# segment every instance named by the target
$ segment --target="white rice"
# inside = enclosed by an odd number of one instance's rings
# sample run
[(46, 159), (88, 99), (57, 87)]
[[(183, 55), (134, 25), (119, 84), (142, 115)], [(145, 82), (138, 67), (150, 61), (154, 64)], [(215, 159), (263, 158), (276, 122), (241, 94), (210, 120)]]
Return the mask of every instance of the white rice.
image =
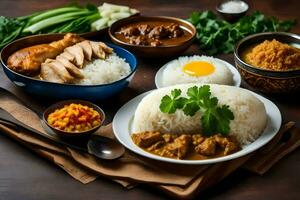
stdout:
[[(225, 65), (225, 64), (216, 59), (212, 57), (193, 55), (195, 56), (186, 57), (188, 56), (181, 57), (168, 63), (162, 74), (162, 85), (163, 87), (170, 86), (178, 84), (191, 83), (209, 83), (214, 84), (233, 85), (233, 75), (229, 69)], [(214, 72), (208, 75), (204, 76), (194, 76), (187, 74), (182, 71), (182, 68), (188, 63), (192, 61), (205, 61), (212, 64), (215, 68)]]
[[(241, 145), (247, 144), (252, 142), (259, 137), (265, 128), (267, 121), (266, 111), (263, 103), (248, 91), (247, 90), (231, 86), (219, 85), (210, 84), (210, 88), (213, 96), (217, 97), (220, 105), (228, 104), (234, 115), (235, 119), (230, 122), (230, 133), (228, 134), (235, 136)], [(181, 110), (177, 110), (174, 114), (167, 114), (160, 111), (159, 107), (162, 97), (167, 94), (169, 95), (172, 89), (177, 88), (182, 90), (182, 94), (185, 96), (187, 89), (195, 85), (200, 86), (202, 84), (183, 84), (155, 90), (146, 96), (139, 104), (136, 110), (133, 123), (133, 133), (136, 133), (146, 131), (159, 131), (163, 133), (175, 133), (179, 134), (186, 133), (201, 133), (201, 112), (199, 111), (192, 117), (186, 116)]]
[(80, 69), (81, 72), (84, 76), (84, 78), (79, 81), (78, 84), (87, 85), (91, 85), (102, 84), (111, 83), (121, 79), (129, 74), (130, 74), (131, 70), (129, 64), (125, 62), (125, 60), (119, 57), (114, 53), (113, 53), (103, 60), (101, 59), (96, 59), (91, 62), (87, 63), (82, 69)]

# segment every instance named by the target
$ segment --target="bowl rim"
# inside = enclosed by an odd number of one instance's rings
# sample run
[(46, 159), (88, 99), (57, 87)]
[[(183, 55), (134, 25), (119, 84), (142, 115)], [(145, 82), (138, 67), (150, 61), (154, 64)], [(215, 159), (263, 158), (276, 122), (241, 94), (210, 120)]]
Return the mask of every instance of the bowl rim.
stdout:
[[(62, 134), (60, 135), (77, 136), (89, 134), (95, 131), (100, 128), (103, 124), (106, 118), (105, 113), (101, 108), (101, 107), (89, 101), (82, 100), (78, 99), (68, 99), (70, 100), (65, 100), (57, 102), (47, 107), (43, 112), (43, 122), (51, 129), (55, 131), (55, 133)], [(77, 104), (81, 104), (90, 107), (88, 108), (92, 108), (95, 110), (100, 114), (101, 118), (101, 123), (98, 125), (86, 131), (74, 132), (68, 132), (54, 127), (49, 124), (47, 119), (46, 118), (46, 113), (49, 112), (49, 113), (47, 116), (47, 117), (57, 109), (61, 109), (62, 108), (66, 105), (69, 105), (73, 103)]]
[(118, 45), (106, 42), (104, 42), (104, 43), (113, 48), (118, 48), (127, 53), (134, 61), (134, 65), (133, 65), (130, 73), (124, 77), (116, 81), (110, 83), (91, 85), (83, 85), (71, 83), (70, 84), (64, 83), (59, 83), (42, 80), (33, 78), (34, 77), (27, 76), (14, 71), (7, 66), (3, 59), (3, 52), (6, 51), (9, 46), (16, 42), (19, 42), (25, 39), (38, 37), (42, 37), (53, 36), (57, 35), (58, 36), (66, 34), (64, 33), (58, 33), (56, 34), (47, 34), (33, 35), (21, 38), (18, 39), (6, 45), (0, 52), (0, 61), (3, 67), (4, 67), (9, 71), (14, 74), (23, 78), (42, 83), (45, 83), (53, 85), (64, 86), (84, 87), (104, 87), (113, 85), (117, 83), (122, 82), (128, 78), (135, 73), (137, 69), (138, 63), (136, 56), (132, 53), (126, 49)]
[(263, 69), (249, 64), (243, 61), (240, 56), (238, 52), (241, 45), (245, 42), (257, 37), (263, 36), (276, 35), (282, 35), (287, 37), (291, 37), (295, 39), (299, 40), (299, 44), (300, 42), (300, 35), (294, 34), (296, 33), (280, 32), (265, 32), (261, 33), (258, 33), (247, 36), (236, 43), (234, 47), (234, 58), (244, 66), (241, 66), (251, 70), (256, 70), (265, 73), (271, 74), (275, 76), (289, 75), (292, 73), (299, 73), (299, 77), (300, 75), (300, 69), (285, 71), (276, 71), (267, 69)]
[[(230, 15), (237, 15), (245, 13), (249, 10), (249, 4), (246, 2), (242, 0), (224, 0), (217, 4), (216, 9), (218, 12), (223, 14)], [(244, 10), (240, 12), (224, 12), (221, 8), (221, 4), (222, 6), (225, 2), (226, 3), (230, 1), (236, 1), (241, 2), (248, 7)]]
[[(156, 48), (163, 49), (176, 47), (185, 45), (186, 44), (195, 39), (197, 33), (196, 28), (193, 24), (188, 21), (187, 20), (175, 17), (167, 16), (163, 16), (159, 15), (157, 16), (145, 15), (142, 15), (138, 16), (134, 16), (129, 18), (125, 18), (117, 21), (115, 22), (109, 27), (108, 32), (110, 37), (112, 41), (116, 41), (119, 44), (129, 47), (148, 49), (152, 49)], [(127, 43), (115, 37), (113, 32), (112, 31), (113, 29), (117, 29), (115, 28), (120, 26), (118, 25), (124, 21), (131, 21), (135, 19), (164, 19), (174, 21), (179, 21), (188, 25), (192, 28), (192, 37), (180, 43), (174, 45), (160, 46), (148, 46), (132, 44)]]

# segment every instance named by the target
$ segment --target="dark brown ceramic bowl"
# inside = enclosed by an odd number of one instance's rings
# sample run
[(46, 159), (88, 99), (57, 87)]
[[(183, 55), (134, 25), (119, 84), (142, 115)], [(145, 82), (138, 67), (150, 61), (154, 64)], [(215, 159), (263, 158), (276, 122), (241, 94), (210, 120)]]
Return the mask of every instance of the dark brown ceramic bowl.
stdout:
[(241, 75), (245, 82), (255, 89), (265, 93), (274, 94), (292, 93), (296, 92), (300, 90), (300, 70), (282, 71), (276, 71), (268, 70), (256, 67), (246, 63), (241, 59), (241, 53), (249, 46), (263, 42), (265, 40), (270, 40), (275, 39), (281, 42), (289, 44), (294, 43), (300, 45), (300, 36), (296, 34), (289, 33), (283, 32), (268, 32), (264, 33), (260, 33), (248, 36), (241, 40), (235, 45), (234, 54), (235, 63)]
[[(52, 105), (45, 110), (43, 114), (43, 120), (46, 125), (54, 132), (59, 136), (66, 137), (87, 137), (91, 135), (93, 133), (100, 128), (103, 123), (105, 119), (105, 114), (103, 110), (101, 108), (94, 104), (90, 102), (81, 100), (64, 100), (66, 101), (61, 101), (57, 103)], [(85, 105), (91, 108), (92, 108), (99, 113), (101, 118), (101, 122), (98, 126), (94, 127), (93, 128), (86, 131), (78, 132), (69, 132), (61, 130), (51, 126), (48, 122), (47, 119), (49, 115), (57, 109), (61, 109), (66, 105), (72, 104), (70, 103), (73, 103)]]
[[(230, 22), (234, 22), (238, 21), (238, 19), (242, 17), (246, 14), (249, 9), (249, 5), (246, 2), (238, 0), (226, 0), (224, 1), (223, 1), (216, 6), (216, 9), (219, 15), (221, 15), (226, 21)], [(246, 8), (246, 9), (240, 12), (236, 13), (232, 13), (224, 12), (222, 9), (222, 5), (227, 2), (229, 2), (230, 1), (237, 1), (243, 3)]]
[[(194, 26), (190, 23), (185, 20), (177, 18), (172, 17), (160, 16), (136, 16), (138, 17), (133, 17), (120, 20), (112, 24), (109, 29), (109, 34), (113, 42), (118, 45), (129, 50), (142, 57), (168, 57), (180, 54), (190, 47), (196, 35), (196, 30)], [(190, 32), (193, 35), (189, 39), (181, 43), (175, 44), (177, 45), (159, 46), (155, 47), (151, 46), (135, 45), (124, 42), (115, 37), (115, 32), (120, 28), (127, 25), (137, 22), (142, 22), (145, 21), (164, 21), (178, 24), (184, 29)]]

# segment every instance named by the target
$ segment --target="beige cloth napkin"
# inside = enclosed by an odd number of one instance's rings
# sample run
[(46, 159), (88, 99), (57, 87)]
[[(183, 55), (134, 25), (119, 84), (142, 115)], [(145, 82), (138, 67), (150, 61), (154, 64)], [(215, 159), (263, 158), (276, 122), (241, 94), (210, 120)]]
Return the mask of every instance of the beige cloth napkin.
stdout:
[[(291, 122), (284, 125), (279, 133), (270, 143), (257, 152), (253, 154), (234, 160), (212, 165), (191, 166), (177, 165), (160, 162), (141, 157), (131, 152), (127, 151), (123, 157), (114, 161), (108, 161), (97, 159), (88, 154), (71, 149), (57, 144), (49, 140), (32, 134), (28, 132), (19, 132), (16, 128), (4, 124), (0, 124), (0, 131), (4, 133), (25, 145), (42, 156), (52, 161), (77, 180), (83, 183), (88, 183), (94, 180), (99, 176), (105, 176), (119, 183), (125, 187), (130, 188), (139, 183), (145, 183), (162, 190), (173, 196), (181, 198), (191, 198), (199, 192), (217, 183), (238, 168), (241, 167), (259, 174), (263, 174), (266, 171), (281, 158), (296, 148), (300, 145), (300, 133), (298, 129), (294, 128), (294, 123)], [(9, 97), (0, 97), (0, 107), (11, 113), (16, 118), (26, 124), (46, 134), (41, 125), (39, 118), (31, 111)], [(113, 137), (113, 133), (110, 125), (101, 127), (97, 134)], [(282, 136), (292, 134), (288, 141), (282, 142), (281, 140)]]

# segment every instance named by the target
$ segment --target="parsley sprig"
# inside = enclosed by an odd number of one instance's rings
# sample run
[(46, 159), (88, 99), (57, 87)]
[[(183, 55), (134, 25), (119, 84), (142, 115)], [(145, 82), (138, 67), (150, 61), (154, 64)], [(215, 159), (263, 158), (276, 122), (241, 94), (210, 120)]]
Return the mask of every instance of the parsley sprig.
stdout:
[(170, 114), (175, 113), (177, 109), (183, 110), (184, 114), (188, 116), (194, 116), (197, 111), (201, 111), (202, 115), (201, 120), (203, 132), (207, 137), (214, 134), (219, 133), (223, 135), (227, 135), (230, 130), (230, 120), (233, 120), (234, 118), (233, 112), (230, 110), (228, 105), (218, 106), (218, 99), (212, 96), (210, 90), (210, 85), (204, 85), (200, 87), (195, 86), (187, 89), (187, 98), (181, 96), (182, 91), (179, 89), (175, 89), (171, 91), (171, 95), (165, 95), (161, 100), (160, 108), (161, 112)]

